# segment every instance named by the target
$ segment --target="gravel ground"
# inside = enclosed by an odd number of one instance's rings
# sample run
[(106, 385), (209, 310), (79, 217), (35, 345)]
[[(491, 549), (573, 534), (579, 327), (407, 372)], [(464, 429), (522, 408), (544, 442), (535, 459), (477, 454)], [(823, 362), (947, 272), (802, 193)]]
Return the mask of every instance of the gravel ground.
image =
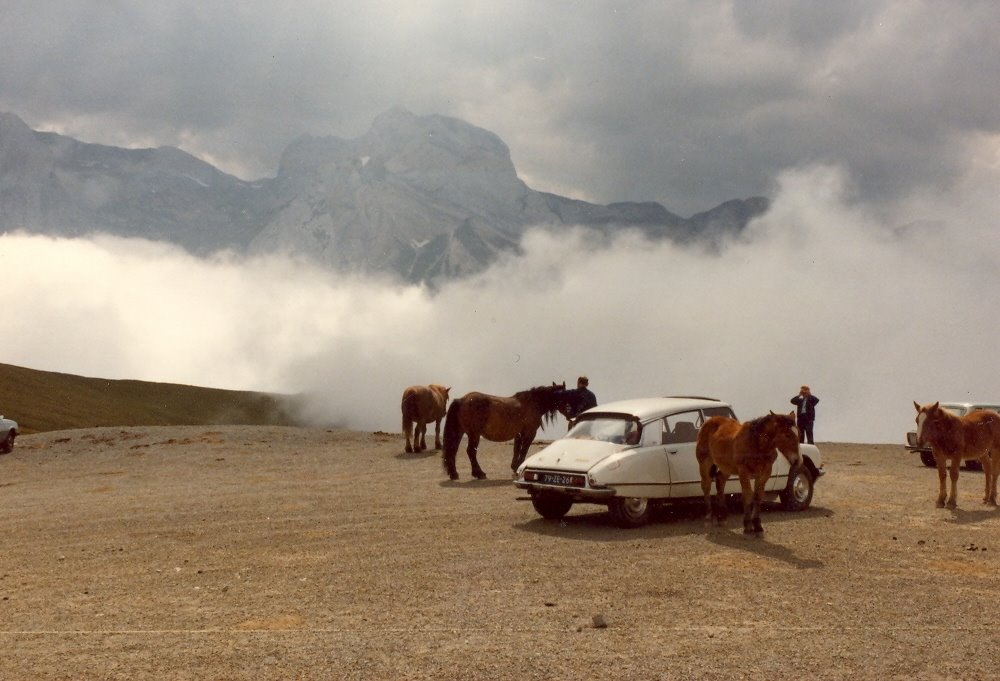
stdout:
[(492, 479), (472, 482), (462, 455), (458, 483), (447, 482), (436, 453), (405, 455), (400, 434), (259, 427), (81, 429), (22, 437), (12, 454), (0, 457), (0, 527), (5, 541), (0, 563), (0, 679), (775, 679), (997, 679), (996, 605), (1000, 584), (1000, 511), (981, 505), (982, 473), (961, 471), (959, 510), (935, 509), (937, 475), (897, 445), (820, 444), (828, 469), (807, 512), (786, 514), (772, 505), (764, 515), (765, 539), (744, 538), (736, 515), (722, 529), (704, 525), (699, 505), (663, 510), (647, 528), (621, 531), (598, 506), (576, 506), (563, 522), (541, 520), (506, 477), (510, 446), (484, 443), (479, 459)]

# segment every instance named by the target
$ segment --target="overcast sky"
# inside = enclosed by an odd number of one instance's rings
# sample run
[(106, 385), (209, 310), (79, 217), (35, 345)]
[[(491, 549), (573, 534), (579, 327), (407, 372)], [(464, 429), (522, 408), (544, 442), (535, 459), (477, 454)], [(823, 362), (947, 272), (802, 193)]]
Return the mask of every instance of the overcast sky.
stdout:
[(600, 400), (666, 393), (705, 393), (729, 399), (744, 418), (783, 408), (803, 381), (820, 397), (818, 439), (898, 443), (913, 420), (912, 400), (1000, 398), (996, 291), (1000, 290), (1000, 87), (1000, 2), (827, 2), (307, 2), (157, 3), (0, 0), (0, 110), (16, 113), (32, 127), (117, 146), (176, 145), (245, 179), (274, 175), (282, 149), (301, 133), (359, 137), (377, 114), (393, 106), (458, 117), (496, 133), (508, 144), (519, 175), (533, 188), (594, 201), (654, 200), (685, 216), (729, 199), (764, 194), (775, 200), (772, 211), (720, 254), (644, 243), (636, 236), (597, 246), (583, 234), (557, 241), (539, 231), (528, 236), (525, 256), (430, 296), (425, 290), (343, 278), (276, 257), (250, 261), (226, 255), (202, 261), (163, 245), (109, 239), (55, 240), (19, 235), (0, 236), (0, 292), (6, 312), (0, 362), (94, 376), (172, 381), (222, 387), (321, 393), (314, 414), (360, 428), (396, 430), (401, 389), (412, 383), (446, 382), (457, 395), (474, 389), (501, 394), (587, 372)]
[(176, 145), (243, 178), (273, 177), (283, 148), (304, 133), (354, 138), (365, 132), (376, 115), (398, 104), (416, 113), (453, 115), (498, 134), (509, 146), (519, 174), (533, 188), (598, 202), (652, 199), (685, 216), (733, 198), (770, 193), (781, 170), (807, 162), (846, 165), (862, 198), (883, 202), (924, 188), (946, 186), (962, 172), (970, 149), (1000, 131), (1000, 49), (1000, 4), (993, 1), (827, 0), (588, 2), (433, 0), (418, 2), (332, 2), (328, 0), (140, 3), (110, 0), (1, 0), (0, 5), (0, 109), (19, 115), (33, 128), (58, 131), (83, 140), (123, 146)]

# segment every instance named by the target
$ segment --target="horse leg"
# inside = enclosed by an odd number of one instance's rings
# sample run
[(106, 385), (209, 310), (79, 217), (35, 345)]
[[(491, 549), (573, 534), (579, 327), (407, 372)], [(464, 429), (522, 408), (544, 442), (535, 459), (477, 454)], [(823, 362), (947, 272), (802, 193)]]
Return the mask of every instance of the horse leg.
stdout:
[(760, 516), (766, 482), (769, 475), (769, 471), (765, 471), (758, 475), (755, 481), (754, 490), (754, 504), (752, 522), (754, 533), (758, 535), (763, 534), (764, 531), (761, 523)]
[(947, 477), (946, 465), (947, 459), (941, 454), (934, 452), (939, 481), (939, 494), (935, 505), (939, 508), (944, 508), (946, 497), (946, 475)]
[(477, 479), (484, 479), (487, 477), (485, 473), (481, 468), (478, 462), (477, 457), (478, 446), (480, 439), (480, 435), (469, 433), (469, 443), (467, 449), (467, 454), (470, 460), (472, 476)]
[(749, 474), (742, 470), (739, 475), (740, 481), (744, 515), (743, 516), (743, 530), (744, 534), (754, 534), (754, 528), (752, 520), (755, 502), (754, 491), (751, 487)]
[(405, 438), (406, 442), (405, 451), (407, 453), (413, 453), (413, 448), (411, 444), (412, 430), (412, 421), (404, 418), (403, 423), (403, 431)]
[(997, 477), (1000, 472), (1000, 459), (994, 460), (992, 456), (992, 452), (990, 452), (991, 456), (989, 457), (990, 467), (990, 506), (997, 506)]
[(511, 464), (511, 470), (516, 473), (517, 469), (525, 460), (529, 449), (537, 433), (537, 429), (519, 432), (514, 438), (514, 453)]
[(957, 482), (959, 475), (959, 468), (961, 461), (961, 456), (953, 456), (950, 460), (949, 472), (950, 478), (950, 494), (946, 506), (949, 508), (957, 508)]
[(718, 524), (723, 525), (728, 515), (725, 498), (725, 486), (728, 479), (728, 475), (717, 469), (715, 476), (716, 490), (716, 494), (714, 498), (715, 514), (716, 520)]
[(435, 419), (435, 450), (440, 450), (441, 448), (440, 432), (441, 418)]
[(515, 435), (513, 442), (513, 452), (510, 466), (512, 471), (515, 471), (523, 459), (522, 449), (523, 437), (522, 432)]
[(426, 422), (418, 419), (415, 434), (415, 443), (414, 441), (415, 451), (420, 452), (426, 450), (426, 440), (425, 436), (426, 432)]
[(986, 454), (980, 460), (984, 472), (985, 480), (985, 493), (983, 503), (986, 504), (996, 506), (997, 504), (996, 496), (995, 479), (993, 472), (993, 467), (990, 455)]
[(712, 482), (711, 469), (712, 463), (708, 460), (700, 460), (699, 464), (701, 480), (701, 487), (704, 499), (706, 512), (705, 521), (707, 522), (712, 519), (713, 511), (711, 496), (711, 486)]

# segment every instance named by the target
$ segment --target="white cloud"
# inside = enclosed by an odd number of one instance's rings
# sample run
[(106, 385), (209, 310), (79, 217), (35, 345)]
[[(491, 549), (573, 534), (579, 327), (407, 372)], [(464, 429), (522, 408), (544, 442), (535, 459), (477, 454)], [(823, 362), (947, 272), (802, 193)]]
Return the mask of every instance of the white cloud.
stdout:
[(365, 429), (397, 430), (399, 394), (409, 384), (439, 382), (453, 386), (453, 397), (475, 389), (500, 394), (587, 374), (601, 401), (642, 395), (707, 394), (730, 400), (743, 418), (783, 409), (803, 381), (819, 396), (818, 439), (899, 442), (911, 419), (911, 400), (998, 398), (993, 346), (1000, 331), (991, 293), (998, 289), (995, 201), (988, 194), (996, 175), (995, 157), (986, 152), (957, 195), (904, 203), (898, 215), (935, 218), (899, 229), (905, 219), (873, 215), (849, 201), (851, 183), (840, 170), (823, 166), (783, 173), (770, 214), (752, 224), (748, 236), (714, 255), (628, 234), (608, 243), (581, 229), (561, 234), (537, 230), (527, 235), (524, 257), (505, 260), (477, 278), (451, 283), (433, 297), (424, 289), (342, 277), (280, 257), (247, 259), (229, 255), (203, 261), (166, 245), (107, 237), (68, 240), (16, 234), (0, 235), (0, 295), (5, 307), (5, 331), (0, 337), (0, 358), (8, 363), (93, 376), (176, 382), (226, 388), (313, 393), (313, 417)]

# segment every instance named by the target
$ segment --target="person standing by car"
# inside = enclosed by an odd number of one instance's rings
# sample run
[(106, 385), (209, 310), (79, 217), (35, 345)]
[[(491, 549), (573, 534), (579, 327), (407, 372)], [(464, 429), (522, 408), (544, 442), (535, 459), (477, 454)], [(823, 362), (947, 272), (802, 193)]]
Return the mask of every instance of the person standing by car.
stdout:
[(595, 394), (589, 390), (589, 380), (587, 376), (579, 376), (577, 383), (577, 388), (572, 391), (573, 395), (569, 402), (570, 406), (569, 412), (566, 419), (571, 422), (581, 413), (597, 405), (597, 400)]
[(800, 433), (799, 439), (801, 443), (806, 443), (813, 444), (813, 429), (815, 418), (815, 406), (820, 399), (811, 393), (809, 385), (802, 385), (798, 394), (789, 401), (796, 406), (797, 418), (797, 423)]

